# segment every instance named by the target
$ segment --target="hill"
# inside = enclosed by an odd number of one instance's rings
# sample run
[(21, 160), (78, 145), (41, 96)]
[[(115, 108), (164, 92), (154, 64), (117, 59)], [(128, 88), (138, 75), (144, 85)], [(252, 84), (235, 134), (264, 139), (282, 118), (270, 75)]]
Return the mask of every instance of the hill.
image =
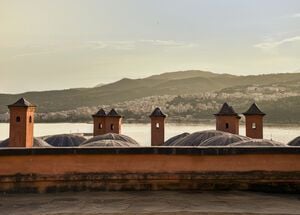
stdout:
[[(126, 104), (131, 101), (144, 101), (144, 98), (163, 97), (167, 95), (170, 98), (182, 95), (186, 96), (195, 94), (202, 95), (205, 93), (211, 95), (215, 93), (222, 95), (224, 94), (229, 95), (225, 98), (219, 97), (225, 100), (233, 98), (238, 93), (245, 93), (243, 99), (247, 101), (255, 99), (255, 93), (260, 92), (263, 98), (264, 94), (269, 95), (267, 90), (271, 91), (272, 99), (267, 101), (271, 102), (279, 100), (273, 96), (274, 94), (273, 90), (278, 90), (283, 89), (287, 99), (292, 95), (297, 95), (300, 91), (300, 73), (271, 74), (263, 75), (238, 76), (227, 74), (218, 74), (210, 72), (195, 70), (184, 71), (165, 73), (160, 75), (156, 75), (141, 79), (131, 79), (125, 78), (109, 84), (92, 88), (83, 88), (63, 90), (36, 92), (28, 92), (20, 94), (0, 94), (0, 114), (6, 113), (7, 109), (6, 105), (12, 103), (21, 97), (25, 97), (32, 102), (38, 105), (38, 112), (42, 113), (67, 111), (85, 107), (95, 107), (104, 105), (115, 106), (118, 104)], [(122, 106), (122, 111), (130, 108)], [(244, 89), (253, 89), (257, 89), (250, 92)], [(282, 93), (279, 92), (276, 96), (280, 97)], [(217, 99), (210, 98), (211, 101), (217, 101)], [(246, 95), (249, 94), (249, 99)]]

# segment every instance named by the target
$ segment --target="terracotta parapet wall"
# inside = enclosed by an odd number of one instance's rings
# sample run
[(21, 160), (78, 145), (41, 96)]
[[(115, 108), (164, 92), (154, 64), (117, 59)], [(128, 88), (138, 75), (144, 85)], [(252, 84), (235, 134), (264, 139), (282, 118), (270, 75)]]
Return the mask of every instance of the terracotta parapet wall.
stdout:
[(27, 149), (23, 148), (13, 149), (0, 149), (0, 191), (10, 192), (27, 191), (42, 192), (68, 190), (83, 190), (87, 189), (104, 190), (184, 189), (215, 189), (222, 188), (250, 189), (262, 186), (265, 188), (271, 185), (279, 190), (283, 188), (287, 191), (300, 191), (300, 147), (229, 148), (222, 147), (204, 148), (198, 148), (146, 147), (137, 148), (37, 148)]

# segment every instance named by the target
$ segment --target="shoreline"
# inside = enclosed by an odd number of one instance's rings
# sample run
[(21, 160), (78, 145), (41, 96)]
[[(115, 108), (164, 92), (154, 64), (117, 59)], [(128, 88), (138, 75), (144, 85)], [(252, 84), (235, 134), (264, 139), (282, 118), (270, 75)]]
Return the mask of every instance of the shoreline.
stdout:
[[(174, 122), (166, 122), (166, 125), (175, 125), (182, 126), (186, 125), (190, 126), (205, 125), (215, 126), (215, 122)], [(288, 123), (264, 123), (264, 126), (269, 127), (300, 127), (300, 124)], [(93, 124), (93, 122), (74, 122), (67, 121), (63, 122), (35, 122), (35, 124)], [(122, 123), (126, 125), (147, 125), (151, 123), (149, 122), (126, 122), (126, 121)], [(9, 124), (9, 122), (0, 122), (0, 124)], [(241, 122), (243, 123), (240, 123), (241, 126), (245, 125), (245, 123)]]

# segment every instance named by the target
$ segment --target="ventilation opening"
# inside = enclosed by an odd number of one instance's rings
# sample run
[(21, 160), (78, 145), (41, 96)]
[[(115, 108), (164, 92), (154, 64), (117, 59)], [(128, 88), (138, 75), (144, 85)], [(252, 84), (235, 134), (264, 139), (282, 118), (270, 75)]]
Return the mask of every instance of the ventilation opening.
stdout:
[(29, 123), (32, 123), (32, 116), (30, 116), (29, 119)]
[(226, 129), (230, 128), (229, 127), (229, 123), (226, 123), (225, 126)]
[(20, 116), (17, 116), (16, 118), (16, 122), (20, 122), (21, 121)]
[(114, 123), (113, 125), (112, 123), (110, 127), (113, 132), (114, 129)]
[(100, 129), (104, 128), (103, 127), (102, 123), (99, 123), (98, 128)]
[(159, 123), (155, 123), (157, 124), (155, 125), (158, 130), (160, 128), (160, 124)]
[(256, 129), (256, 123), (252, 123), (252, 129)]

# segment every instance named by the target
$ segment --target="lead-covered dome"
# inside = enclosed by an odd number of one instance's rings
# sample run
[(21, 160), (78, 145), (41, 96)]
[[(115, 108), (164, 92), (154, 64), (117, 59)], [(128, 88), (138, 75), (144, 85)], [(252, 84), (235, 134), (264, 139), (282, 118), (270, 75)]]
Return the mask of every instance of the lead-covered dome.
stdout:
[(173, 144), (172, 143), (169, 145), (178, 146), (198, 146), (205, 141), (212, 137), (219, 136), (227, 133), (225, 132), (213, 130), (205, 130), (207, 131), (195, 132), (182, 138), (178, 140)]
[[(33, 147), (53, 147), (50, 145), (42, 139), (40, 138), (36, 138), (36, 136), (33, 140)], [(0, 147), (8, 147), (9, 142), (9, 138), (5, 140), (0, 143)]]
[(300, 146), (300, 136), (297, 137), (288, 143), (289, 146)]
[(206, 140), (200, 144), (198, 145), (201, 146), (227, 146), (233, 143), (247, 140), (251, 140), (251, 138), (246, 137), (234, 134), (224, 132), (222, 135), (218, 135), (210, 138)]
[(93, 147), (97, 146), (101, 147), (106, 146), (139, 146), (139, 143), (130, 137), (129, 137), (125, 135), (112, 133), (108, 133), (108, 134), (99, 135), (89, 139), (83, 142), (80, 146), (81, 147)]
[(105, 139), (107, 140), (100, 140), (84, 144), (83, 144), (78, 147), (134, 147), (138, 146), (138, 145), (123, 141), (119, 140), (111, 140)]
[(60, 135), (55, 135), (49, 136), (44, 138), (44, 142), (45, 141), (52, 146), (57, 147), (74, 147), (79, 146), (82, 142), (86, 141), (86, 138), (82, 136), (78, 135), (70, 134), (58, 134)]
[(163, 145), (164, 146), (170, 146), (178, 144), (176, 143), (178, 142), (187, 136), (191, 134), (186, 132), (172, 137), (170, 138), (166, 141), (165, 142)]
[(245, 147), (249, 146), (258, 147), (275, 146), (279, 147), (286, 146), (284, 143), (278, 142), (273, 140), (261, 139), (249, 139), (251, 140), (246, 140), (230, 144), (229, 146), (236, 146), (241, 147), (245, 146)]

